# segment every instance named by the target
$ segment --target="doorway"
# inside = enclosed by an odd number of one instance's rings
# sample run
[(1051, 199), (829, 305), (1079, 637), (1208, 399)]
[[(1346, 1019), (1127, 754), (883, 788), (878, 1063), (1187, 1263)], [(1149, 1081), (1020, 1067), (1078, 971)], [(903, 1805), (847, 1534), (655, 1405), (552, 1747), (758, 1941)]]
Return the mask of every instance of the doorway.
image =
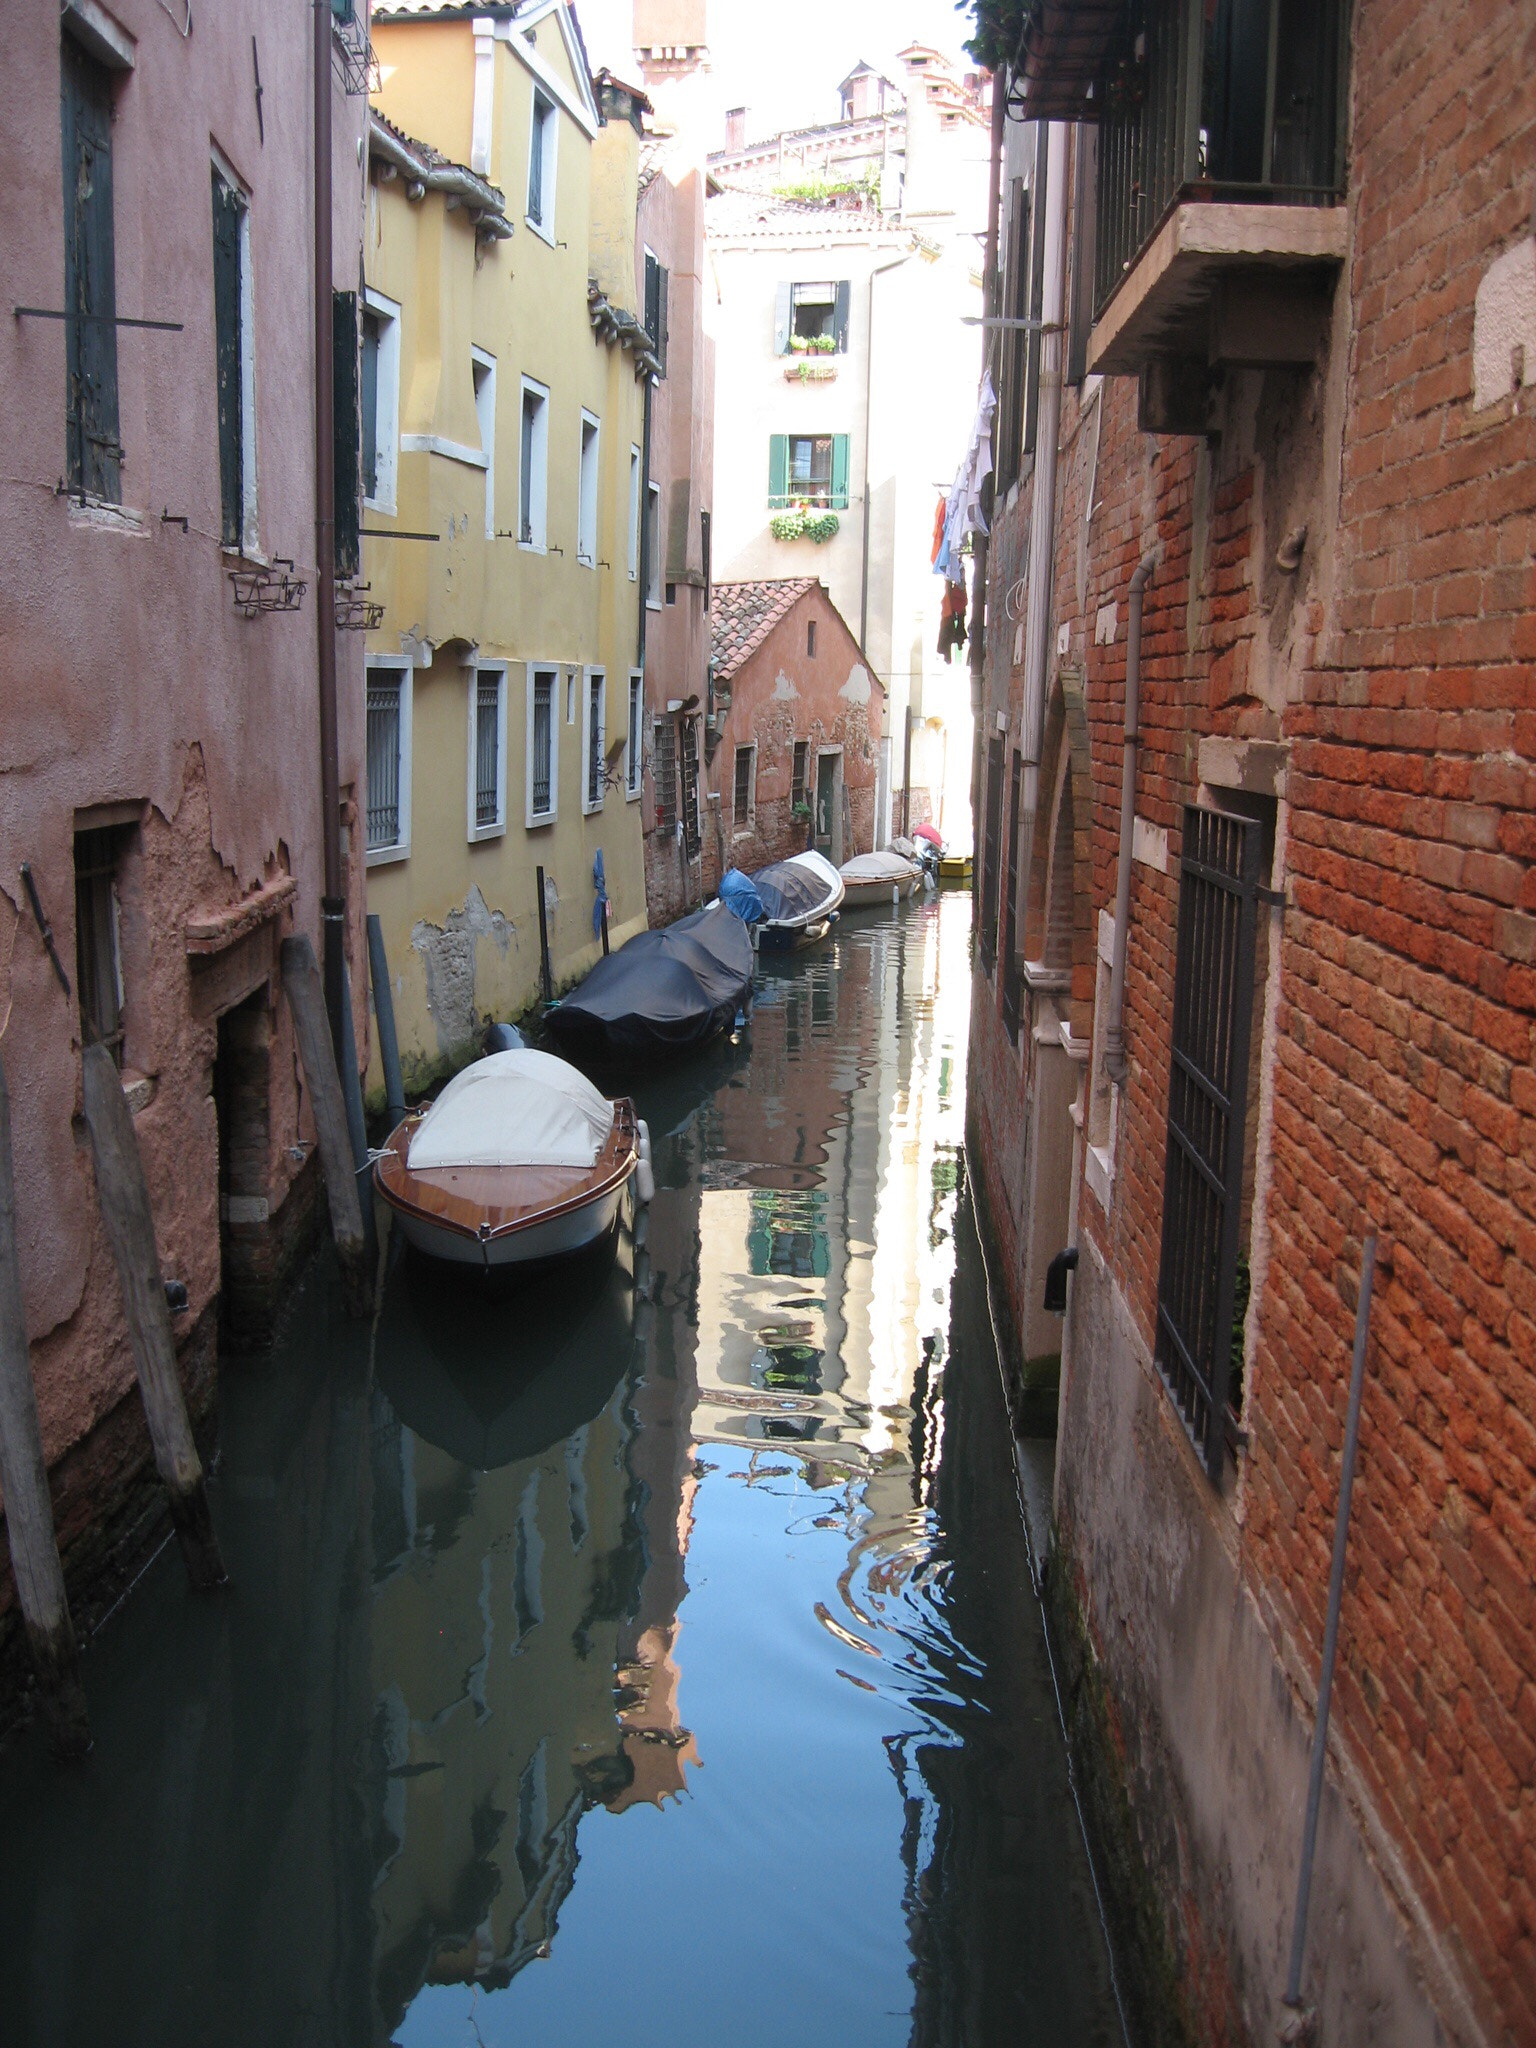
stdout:
[(832, 751), (820, 753), (817, 758), (814, 845), (836, 867), (842, 863), (841, 753)]

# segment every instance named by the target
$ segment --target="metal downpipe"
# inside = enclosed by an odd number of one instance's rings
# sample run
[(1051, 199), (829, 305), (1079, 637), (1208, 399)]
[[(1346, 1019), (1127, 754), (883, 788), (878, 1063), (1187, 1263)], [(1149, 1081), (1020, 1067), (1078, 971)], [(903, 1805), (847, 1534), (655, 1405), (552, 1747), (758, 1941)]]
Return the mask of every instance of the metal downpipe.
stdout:
[(1131, 578), (1128, 597), (1128, 624), (1121, 801), (1114, 935), (1105, 1044), (1105, 1070), (1116, 1085), (1122, 1085), (1130, 1071), (1124, 1043), (1124, 997), (1128, 946), (1135, 792), (1139, 751), (1140, 674), (1144, 592), (1159, 559), (1156, 549), (1145, 554)]

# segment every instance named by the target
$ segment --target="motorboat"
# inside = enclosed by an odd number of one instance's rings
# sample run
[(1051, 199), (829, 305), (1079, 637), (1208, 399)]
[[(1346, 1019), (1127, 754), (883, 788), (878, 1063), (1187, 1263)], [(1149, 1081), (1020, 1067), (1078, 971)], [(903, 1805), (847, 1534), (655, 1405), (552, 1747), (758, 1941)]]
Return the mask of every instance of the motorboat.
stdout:
[(732, 868), (721, 879), (719, 897), (751, 930), (754, 943), (764, 950), (792, 950), (824, 939), (835, 920), (844, 897), (843, 877), (820, 853), (811, 848), (791, 858), (772, 864), (749, 877)]
[(844, 908), (851, 911), (896, 903), (911, 897), (923, 881), (923, 867), (916, 858), (907, 858), (892, 849), (856, 856), (842, 865), (840, 872), (844, 885)]
[(653, 1186), (648, 1132), (629, 1099), (609, 1100), (569, 1063), (549, 1053), (523, 1048), (494, 1053), (465, 1068), (432, 1103), (408, 1115), (395, 1129), (375, 1164), (375, 1183), (410, 1245), (436, 1259), (489, 1270), (533, 1264), (578, 1252), (613, 1231), (632, 1185), (639, 1202), (648, 1202)]
[(751, 1004), (755, 954), (748, 929), (724, 903), (716, 902), (664, 928), (639, 934), (617, 952), (599, 961), (576, 989), (548, 1012), (544, 1027), (567, 1051), (589, 1059), (667, 1054), (703, 1044), (722, 1030), (745, 1021)]

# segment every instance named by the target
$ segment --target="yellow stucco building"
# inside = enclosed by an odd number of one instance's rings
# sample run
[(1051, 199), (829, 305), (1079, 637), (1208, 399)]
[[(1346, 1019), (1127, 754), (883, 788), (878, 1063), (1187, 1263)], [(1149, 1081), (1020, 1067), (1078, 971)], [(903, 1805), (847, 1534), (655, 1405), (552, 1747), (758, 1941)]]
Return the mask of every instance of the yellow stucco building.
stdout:
[[(599, 954), (594, 866), (601, 853), (614, 945), (646, 925), (640, 813), (646, 389), (656, 358), (635, 304), (635, 225), (640, 107), (621, 87), (595, 88), (569, 8), (560, 0), (469, 10), (400, 1), (375, 7), (371, 29), (380, 72), (370, 127), (361, 378), (365, 574), (383, 618), (367, 635), (368, 775), (365, 815), (369, 908), (381, 916), (406, 1083), (415, 1090), (476, 1052), (486, 1019), (516, 1017), (539, 996), (541, 963), (536, 875), (542, 868), (553, 987), (572, 983)], [(383, 1092), (376, 1053), (368, 1094)]]

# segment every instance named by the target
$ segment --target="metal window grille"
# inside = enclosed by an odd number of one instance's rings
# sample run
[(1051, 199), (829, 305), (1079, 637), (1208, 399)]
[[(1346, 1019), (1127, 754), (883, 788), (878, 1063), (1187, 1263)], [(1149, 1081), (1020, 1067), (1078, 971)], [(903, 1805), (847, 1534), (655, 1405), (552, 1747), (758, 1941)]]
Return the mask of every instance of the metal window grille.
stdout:
[(120, 1065), (123, 1035), (121, 971), (118, 945), (116, 884), (126, 837), (121, 829), (108, 827), (77, 832), (74, 840), (77, 985), (84, 1041), (104, 1044)]
[(979, 936), (979, 951), (983, 972), (990, 976), (994, 965), (999, 895), (1003, 766), (1003, 741), (995, 736), (989, 744), (983, 850), (982, 912)]
[(1007, 864), (1004, 877), (1006, 893), (1003, 914), (1002, 1014), (1010, 1039), (1016, 1042), (1019, 1028), (1021, 1005), (1021, 984), (1016, 941), (1016, 911), (1019, 876), (1022, 755), (1016, 749), (1012, 756), (1009, 784), (1009, 819)]
[(1232, 1329), (1239, 1258), (1243, 1167), (1263, 838), (1259, 823), (1226, 813), (1189, 805), (1185, 810), (1180, 878), (1164, 1207), (1156, 1344), (1156, 1361), (1213, 1480), (1220, 1478), (1227, 1431)]
[(796, 741), (793, 748), (792, 767), (792, 807), (805, 806), (808, 801), (809, 742), (805, 741)]
[(481, 672), (477, 679), (476, 708), (476, 827), (493, 827), (501, 822), (500, 773), (501, 678), (497, 672)]
[(748, 824), (751, 813), (752, 778), (754, 749), (749, 746), (736, 748), (734, 770), (734, 824), (739, 828)]
[(682, 792), (681, 816), (685, 851), (690, 860), (697, 858), (701, 847), (701, 834), (699, 804), (699, 749), (700, 723), (696, 715), (684, 721), (678, 758)]
[(676, 726), (671, 718), (658, 718), (654, 728), (653, 775), (655, 790), (655, 823), (658, 829), (673, 830), (678, 821)]
[(550, 674), (536, 677), (534, 690), (532, 749), (532, 813), (536, 816), (546, 816), (552, 808), (551, 797), (553, 740), (553, 706), (554, 678)]
[(1157, 230), (1169, 207), (1184, 196), (1315, 205), (1335, 202), (1340, 184), (1340, 115), (1348, 7), (1340, 0), (1144, 0), (1139, 56), (1108, 80), (1100, 134), (1094, 301), (1096, 315)]
[(527, 212), (529, 218), (542, 226), (546, 225), (544, 217), (544, 162), (548, 130), (554, 109), (537, 93), (534, 98), (529, 174)]
[(598, 675), (588, 679), (587, 802), (594, 809), (602, 803), (604, 788), (604, 679)]
[(391, 848), (401, 843), (401, 720), (402, 678), (398, 673), (370, 672), (367, 690), (366, 729), (367, 783), (367, 847), (369, 851)]
[(643, 682), (640, 676), (630, 678), (627, 733), (626, 790), (629, 795), (639, 791), (641, 776)]

